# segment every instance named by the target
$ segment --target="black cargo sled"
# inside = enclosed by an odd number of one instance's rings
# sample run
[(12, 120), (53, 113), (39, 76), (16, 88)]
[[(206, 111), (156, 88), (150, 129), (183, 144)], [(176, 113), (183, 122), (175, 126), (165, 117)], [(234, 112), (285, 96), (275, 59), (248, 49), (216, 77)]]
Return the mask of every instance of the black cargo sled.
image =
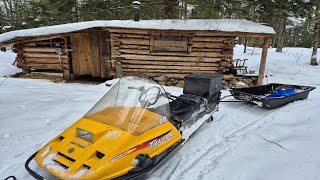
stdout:
[(285, 105), (294, 101), (306, 99), (308, 96), (310, 91), (314, 90), (316, 88), (309, 86), (305, 86), (286, 84), (270, 83), (270, 84), (258, 86), (242, 88), (231, 88), (230, 92), (234, 98), (241, 101), (254, 103), (262, 107), (269, 109), (273, 109)]

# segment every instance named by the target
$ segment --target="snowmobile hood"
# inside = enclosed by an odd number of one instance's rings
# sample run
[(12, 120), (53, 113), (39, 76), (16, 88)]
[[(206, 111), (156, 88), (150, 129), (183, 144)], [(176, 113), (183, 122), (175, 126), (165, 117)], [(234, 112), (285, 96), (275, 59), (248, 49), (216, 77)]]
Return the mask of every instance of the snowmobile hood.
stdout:
[[(180, 134), (172, 124), (167, 122), (149, 131), (138, 136), (135, 136), (128, 132), (108, 125), (85, 118), (81, 118), (81, 119), (57, 137), (50, 142), (39, 151), (35, 158), (37, 163), (54, 175), (62, 179), (111, 179), (127, 173), (134, 168), (132, 161), (140, 154), (147, 154), (151, 157), (155, 156), (176, 143), (182, 138)], [(81, 138), (78, 133), (78, 129), (92, 133), (92, 142)]]

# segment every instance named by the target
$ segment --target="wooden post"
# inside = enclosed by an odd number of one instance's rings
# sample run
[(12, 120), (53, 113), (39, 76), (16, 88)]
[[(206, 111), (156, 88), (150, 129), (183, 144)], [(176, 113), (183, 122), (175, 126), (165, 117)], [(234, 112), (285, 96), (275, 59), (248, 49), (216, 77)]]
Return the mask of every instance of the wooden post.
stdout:
[(68, 46), (69, 44), (69, 40), (67, 36), (66, 36), (62, 38), (64, 39), (64, 43), (63, 47), (62, 47), (65, 54), (67, 55), (68, 59), (68, 69), (66, 69), (62, 68), (63, 75), (63, 79), (66, 80), (70, 80), (71, 78), (71, 65), (69, 53), (68, 48), (69, 48)]
[(259, 74), (258, 78), (257, 85), (261, 85), (263, 82), (264, 77), (265, 73), (266, 61), (267, 55), (269, 44), (270, 37), (265, 37), (264, 40), (262, 54), (260, 63)]
[(117, 62), (116, 66), (116, 70), (117, 78), (119, 78), (123, 77), (123, 68), (121, 63), (119, 62)]

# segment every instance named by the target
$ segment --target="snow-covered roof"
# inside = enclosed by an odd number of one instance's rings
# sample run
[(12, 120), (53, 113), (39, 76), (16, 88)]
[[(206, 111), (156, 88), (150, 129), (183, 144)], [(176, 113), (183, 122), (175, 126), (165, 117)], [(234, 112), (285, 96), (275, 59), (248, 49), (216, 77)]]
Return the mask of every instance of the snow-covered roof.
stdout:
[(271, 34), (275, 33), (274, 29), (261, 23), (254, 22), (243, 19), (199, 19), (179, 20), (175, 20), (168, 19), (164, 20), (141, 20), (137, 22), (132, 20), (120, 20), (98, 21), (91, 21), (57, 25), (37, 28), (20, 30), (13, 31), (5, 33), (0, 35), (0, 42), (4, 42), (18, 38), (28, 37), (32, 36), (51, 35), (56, 34), (67, 33), (81, 30), (91, 28), (106, 27), (129, 28), (149, 29), (170, 30), (203, 30), (212, 31), (235, 32), (252, 33)]

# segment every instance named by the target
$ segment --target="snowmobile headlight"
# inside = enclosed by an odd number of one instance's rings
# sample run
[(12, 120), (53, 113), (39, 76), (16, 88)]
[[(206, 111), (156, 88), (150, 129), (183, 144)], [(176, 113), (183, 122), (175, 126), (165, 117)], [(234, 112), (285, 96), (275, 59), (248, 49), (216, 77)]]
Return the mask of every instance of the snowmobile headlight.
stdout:
[(93, 134), (92, 133), (82, 129), (78, 128), (77, 129), (78, 137), (79, 137), (87, 141), (92, 142), (93, 142)]

